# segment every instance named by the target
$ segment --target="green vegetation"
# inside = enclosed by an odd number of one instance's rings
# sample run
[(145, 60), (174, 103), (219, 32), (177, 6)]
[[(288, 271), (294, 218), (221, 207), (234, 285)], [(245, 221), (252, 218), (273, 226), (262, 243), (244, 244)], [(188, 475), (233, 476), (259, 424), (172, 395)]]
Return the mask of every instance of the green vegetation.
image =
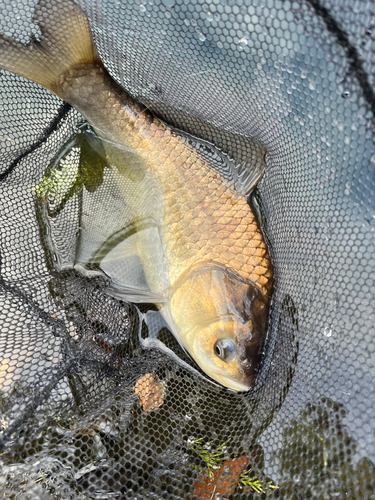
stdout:
[(105, 151), (102, 142), (88, 125), (84, 123), (77, 126), (77, 133), (66, 141), (55, 156), (51, 161), (38, 185), (34, 186), (33, 190), (36, 194), (38, 198), (44, 198), (56, 208), (56, 206), (65, 204), (67, 200), (80, 191), (83, 184), (88, 192), (93, 192), (103, 183), (103, 172), (105, 167), (109, 168)]
[(43, 198), (55, 205), (60, 203), (76, 182), (78, 173), (78, 167), (73, 161), (69, 162), (65, 158), (60, 160), (58, 165), (54, 168), (48, 169), (38, 185), (34, 186), (33, 190), (36, 194), (38, 198)]
[[(227, 444), (230, 440), (219, 445), (213, 450), (211, 451), (213, 440), (203, 444), (203, 438), (199, 438), (189, 447), (204, 461), (209, 473), (209, 477), (214, 477), (214, 470), (218, 470), (223, 466), (223, 462), (229, 458), (229, 456), (226, 452)], [(263, 493), (269, 489), (278, 489), (278, 486), (266, 482), (256, 477), (256, 472), (251, 468), (242, 472), (239, 477), (238, 487), (241, 489), (247, 488), (256, 493)]]
[(212, 477), (214, 476), (213, 470), (219, 469), (222, 463), (228, 456), (225, 455), (226, 441), (219, 446), (213, 451), (211, 451), (211, 446), (214, 441), (210, 441), (203, 445), (202, 442), (203, 438), (199, 438), (191, 445), (191, 449), (205, 462), (206, 466), (209, 471), (209, 476)]
[(278, 486), (273, 485), (272, 483), (268, 483), (264, 484), (264, 481), (254, 478), (254, 473), (251, 468), (242, 472), (240, 476), (239, 485), (240, 490), (247, 486), (251, 490), (258, 493), (262, 493), (269, 489), (278, 489)]

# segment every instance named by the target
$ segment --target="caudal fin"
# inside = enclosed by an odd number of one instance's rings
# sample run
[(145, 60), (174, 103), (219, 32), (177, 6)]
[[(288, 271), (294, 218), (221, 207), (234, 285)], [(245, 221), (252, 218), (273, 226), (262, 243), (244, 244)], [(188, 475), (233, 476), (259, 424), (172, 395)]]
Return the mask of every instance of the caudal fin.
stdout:
[(39, 0), (35, 8), (33, 22), (39, 26), (42, 34), (40, 40), (33, 38), (28, 45), (20, 43), (5, 35), (0, 35), (0, 68), (24, 77), (39, 84), (55, 93), (57, 83), (61, 75), (74, 66), (84, 64), (91, 64), (100, 60), (95, 48), (86, 16), (83, 11), (70, 0)]

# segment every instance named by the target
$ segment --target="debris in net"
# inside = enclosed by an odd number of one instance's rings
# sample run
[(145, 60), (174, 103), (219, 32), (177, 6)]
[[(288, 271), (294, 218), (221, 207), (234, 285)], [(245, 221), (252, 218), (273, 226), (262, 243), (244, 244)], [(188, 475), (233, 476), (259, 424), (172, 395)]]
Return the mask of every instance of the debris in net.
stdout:
[(194, 484), (194, 488), (192, 494), (192, 500), (209, 500), (217, 495), (226, 496), (230, 496), (236, 489), (242, 473), (247, 466), (249, 461), (247, 455), (241, 455), (241, 456), (223, 461), (219, 468), (212, 475), (212, 471), (208, 470), (204, 471), (197, 479)]
[(158, 409), (162, 405), (164, 401), (165, 389), (165, 382), (158, 381), (153, 373), (148, 373), (139, 378), (135, 385), (134, 390), (135, 394), (139, 396), (139, 403), (143, 410), (143, 411), (148, 412)]

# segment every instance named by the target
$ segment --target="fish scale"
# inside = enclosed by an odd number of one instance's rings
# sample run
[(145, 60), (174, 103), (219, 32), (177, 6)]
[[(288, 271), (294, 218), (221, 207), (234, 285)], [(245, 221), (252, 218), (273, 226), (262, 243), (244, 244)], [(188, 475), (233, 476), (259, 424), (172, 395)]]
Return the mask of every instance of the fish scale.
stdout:
[(215, 261), (235, 270), (242, 278), (253, 281), (263, 293), (269, 294), (272, 284), (271, 264), (266, 247), (253, 213), (246, 199), (229, 188), (226, 182), (189, 146), (157, 119), (146, 112), (111, 81), (102, 68), (94, 66), (89, 69), (84, 68), (71, 71), (62, 80), (57, 91), (60, 96), (75, 106), (86, 118), (103, 138), (136, 151), (143, 159), (146, 167), (155, 173), (163, 194), (162, 237), (168, 262), (169, 280), (172, 285), (182, 273), (198, 262)]

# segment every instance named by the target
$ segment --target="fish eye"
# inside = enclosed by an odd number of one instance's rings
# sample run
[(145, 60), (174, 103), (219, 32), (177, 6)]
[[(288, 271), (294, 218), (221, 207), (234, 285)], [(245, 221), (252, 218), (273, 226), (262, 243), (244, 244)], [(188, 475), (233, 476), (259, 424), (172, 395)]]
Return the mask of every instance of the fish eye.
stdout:
[(215, 342), (214, 347), (214, 351), (217, 356), (221, 359), (223, 360), (227, 360), (233, 356), (235, 352), (235, 346), (233, 341), (229, 339), (220, 339)]

